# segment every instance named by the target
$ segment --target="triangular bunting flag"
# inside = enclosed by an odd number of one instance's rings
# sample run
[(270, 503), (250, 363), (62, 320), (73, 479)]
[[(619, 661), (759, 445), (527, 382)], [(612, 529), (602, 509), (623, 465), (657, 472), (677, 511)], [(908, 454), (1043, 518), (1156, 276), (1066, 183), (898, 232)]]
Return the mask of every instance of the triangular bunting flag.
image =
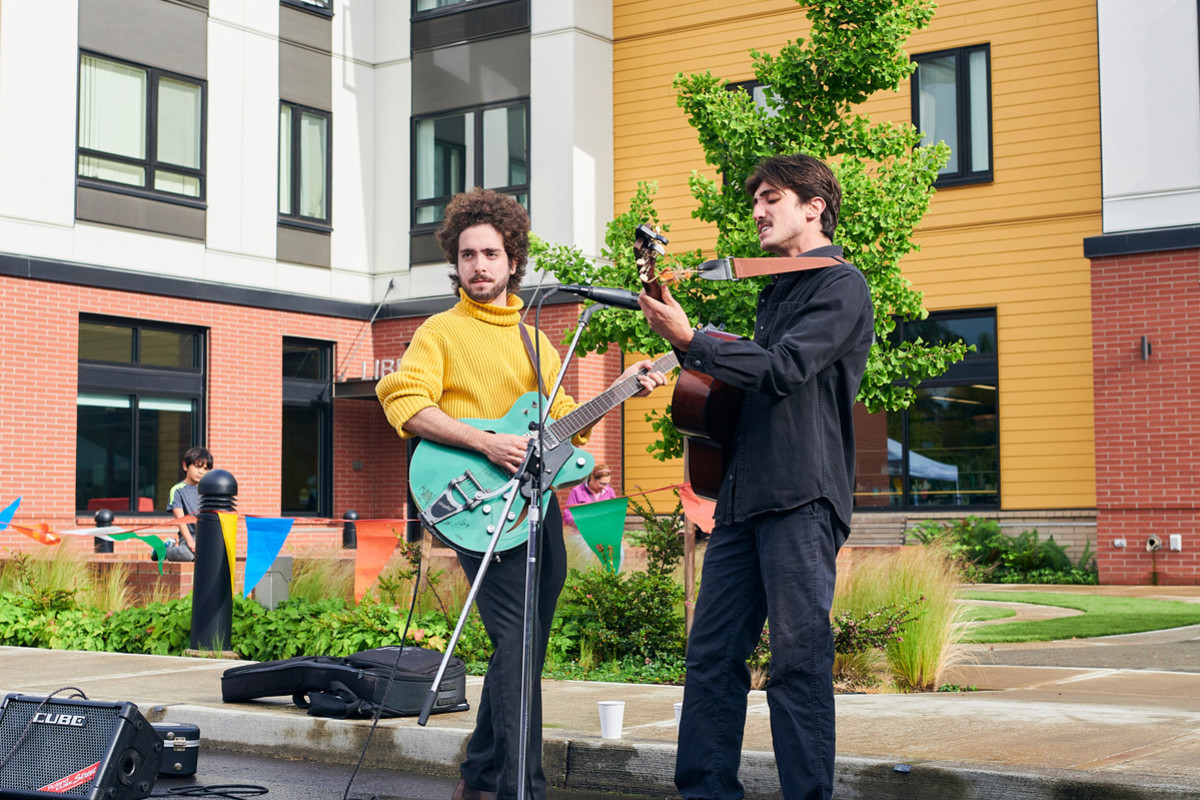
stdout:
[(0, 530), (6, 528), (12, 520), (21, 501), (20, 496), (18, 498), (2, 510), (0, 510)]
[(360, 602), (371, 585), (376, 580), (393, 553), (398, 542), (399, 533), (404, 528), (391, 520), (366, 520), (357, 522), (357, 547), (355, 553), (355, 603)]
[(581, 535), (594, 555), (611, 571), (615, 573), (619, 570), (621, 558), (621, 548), (628, 505), (628, 498), (616, 498), (572, 507), (571, 511)]
[(231, 587), (231, 595), (236, 595), (235, 580), (236, 550), (237, 520), (237, 514), (233, 512), (217, 512), (220, 522), (227, 554), (227, 562), (229, 570)]
[(138, 539), (151, 547), (155, 553), (159, 573), (162, 574), (163, 570), (163, 562), (165, 561), (167, 545), (160, 537), (153, 535), (146, 535), (133, 532), (125, 532), (123, 533), (117, 533), (107, 534), (101, 537), (110, 539), (114, 541), (123, 541), (132, 538)]
[(707, 533), (711, 533), (715, 525), (714, 519), (715, 513), (715, 502), (698, 497), (693, 490), (690, 483), (685, 483), (679, 489), (679, 495), (686, 518), (699, 528)]
[(247, 549), (244, 585), (244, 597), (247, 597), (265, 575), (280, 551), (292, 527), (294, 520), (286, 518), (260, 518), (247, 516), (245, 520), (247, 535)]
[(29, 526), (15, 524), (10, 522), (8, 526), (43, 544), (50, 545), (60, 544), (61, 538), (51, 531), (51, 526), (45, 523), (34, 523)]

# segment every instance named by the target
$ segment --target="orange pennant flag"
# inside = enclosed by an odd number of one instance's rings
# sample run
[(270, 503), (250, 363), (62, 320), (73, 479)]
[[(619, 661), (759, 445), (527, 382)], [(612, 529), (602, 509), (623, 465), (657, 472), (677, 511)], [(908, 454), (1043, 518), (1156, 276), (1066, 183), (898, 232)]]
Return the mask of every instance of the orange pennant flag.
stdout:
[(357, 523), (357, 548), (355, 552), (355, 603), (360, 602), (369, 588), (376, 580), (396, 548), (402, 528), (393, 520), (362, 520)]
[(30, 526), (8, 523), (10, 527), (43, 544), (52, 545), (60, 543), (61, 538), (52, 532), (51, 526), (45, 523), (35, 523)]
[(679, 495), (686, 517), (696, 526), (707, 533), (711, 533), (715, 524), (714, 520), (715, 512), (715, 502), (698, 497), (693, 490), (690, 483), (686, 483), (679, 487)]

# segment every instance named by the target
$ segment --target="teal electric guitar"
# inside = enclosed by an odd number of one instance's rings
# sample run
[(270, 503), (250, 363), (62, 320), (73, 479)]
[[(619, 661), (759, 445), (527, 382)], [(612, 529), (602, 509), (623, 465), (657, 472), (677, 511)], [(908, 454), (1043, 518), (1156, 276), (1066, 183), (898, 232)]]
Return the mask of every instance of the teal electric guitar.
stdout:
[[(527, 542), (527, 531), (520, 524), (525, 515), (528, 498), (517, 497), (506, 519), (501, 519), (510, 487), (510, 474), (478, 453), (425, 440), (416, 447), (409, 469), (410, 492), (421, 513), (422, 523), (447, 545), (459, 551), (477, 554), (485, 552), (493, 535), (499, 536), (494, 552), (503, 553)], [(578, 432), (595, 424), (604, 414), (642, 390), (635, 374), (622, 380), (558, 420), (548, 423), (544, 438), (545, 462), (541, 468), (544, 484), (556, 489), (579, 483), (589, 476), (595, 464), (591, 455), (571, 444), (571, 438)], [(534, 391), (521, 396), (503, 417), (495, 420), (471, 419), (460, 420), (478, 429), (517, 435), (527, 434), (538, 421), (539, 393)], [(679, 365), (674, 352), (662, 356), (654, 364), (654, 370), (665, 372)], [(548, 490), (542, 496), (543, 511), (551, 496)]]

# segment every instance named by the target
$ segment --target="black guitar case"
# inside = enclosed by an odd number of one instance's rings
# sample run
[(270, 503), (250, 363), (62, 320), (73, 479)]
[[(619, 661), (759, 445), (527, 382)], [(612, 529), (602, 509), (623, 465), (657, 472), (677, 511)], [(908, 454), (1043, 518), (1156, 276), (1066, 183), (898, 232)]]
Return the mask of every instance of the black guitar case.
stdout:
[[(346, 657), (302, 656), (229, 668), (221, 676), (223, 702), (237, 702), (267, 697), (290, 696), (295, 704), (311, 715), (342, 718), (371, 717), (381, 705), (381, 717), (418, 716), (421, 711), (443, 657), (441, 653), (424, 648), (388, 646), (359, 652)], [(469, 710), (465, 697), (466, 666), (459, 658), (450, 657), (431, 713)]]

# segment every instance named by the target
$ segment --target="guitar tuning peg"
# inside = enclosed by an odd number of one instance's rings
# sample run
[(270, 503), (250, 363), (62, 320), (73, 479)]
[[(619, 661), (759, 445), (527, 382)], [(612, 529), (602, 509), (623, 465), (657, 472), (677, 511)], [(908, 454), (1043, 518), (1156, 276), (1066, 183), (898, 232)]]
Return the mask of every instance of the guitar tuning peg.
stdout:
[(645, 262), (645, 258), (638, 258), (636, 262), (636, 265), (640, 267), (645, 266), (646, 260)]

